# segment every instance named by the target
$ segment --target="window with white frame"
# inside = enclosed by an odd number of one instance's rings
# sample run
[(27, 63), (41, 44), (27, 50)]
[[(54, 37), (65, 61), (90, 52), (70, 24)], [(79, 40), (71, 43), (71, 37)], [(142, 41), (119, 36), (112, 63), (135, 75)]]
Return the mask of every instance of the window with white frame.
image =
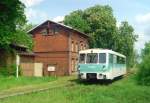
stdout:
[(74, 51), (74, 41), (72, 41), (71, 46), (71, 51)]
[(48, 29), (43, 29), (41, 32), (42, 35), (48, 35)]
[(55, 26), (53, 30), (54, 32), (54, 34), (58, 34), (59, 32), (60, 27), (59, 29), (59, 27)]
[(77, 53), (78, 51), (78, 43), (76, 41), (75, 50)]
[(71, 64), (71, 70), (74, 71), (75, 66), (74, 59), (72, 57)]

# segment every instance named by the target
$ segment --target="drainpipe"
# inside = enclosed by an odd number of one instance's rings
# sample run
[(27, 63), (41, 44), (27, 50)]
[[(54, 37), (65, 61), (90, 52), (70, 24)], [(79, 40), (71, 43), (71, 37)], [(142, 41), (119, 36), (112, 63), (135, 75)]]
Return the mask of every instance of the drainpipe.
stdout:
[(16, 75), (17, 79), (19, 75), (19, 67), (20, 61), (20, 57), (17, 53), (16, 58)]
[(68, 46), (70, 47), (68, 47), (69, 51), (68, 49), (69, 53), (69, 57), (68, 61), (69, 65), (69, 70), (68, 71), (70, 76), (71, 74), (71, 33), (69, 31), (68, 35), (69, 34)]

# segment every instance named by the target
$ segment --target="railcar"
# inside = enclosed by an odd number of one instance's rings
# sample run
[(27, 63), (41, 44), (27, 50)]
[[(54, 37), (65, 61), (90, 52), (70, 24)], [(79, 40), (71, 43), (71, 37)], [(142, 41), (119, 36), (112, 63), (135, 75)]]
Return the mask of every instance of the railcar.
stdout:
[(112, 80), (117, 77), (122, 76), (126, 74), (126, 56), (124, 56), (124, 55), (114, 51), (106, 49), (89, 49), (85, 50), (79, 51), (79, 60), (77, 68), (78, 72), (78, 78), (81, 79), (105, 79)]

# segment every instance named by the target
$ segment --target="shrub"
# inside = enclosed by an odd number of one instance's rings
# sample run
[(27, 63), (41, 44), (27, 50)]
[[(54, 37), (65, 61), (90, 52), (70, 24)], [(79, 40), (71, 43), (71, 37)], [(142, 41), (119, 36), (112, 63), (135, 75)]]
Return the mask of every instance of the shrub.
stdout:
[(0, 75), (5, 76), (9, 75), (8, 74), (8, 68), (6, 67), (1, 67), (0, 70)]
[[(10, 64), (12, 65), (5, 66), (0, 68), (0, 75), (5, 76), (15, 76), (16, 74), (16, 64)], [(20, 70), (19, 68), (19, 75), (21, 71)]]
[(142, 59), (144, 60), (139, 64), (139, 69), (137, 73), (137, 82), (142, 85), (146, 85), (150, 86), (150, 55), (146, 56)]

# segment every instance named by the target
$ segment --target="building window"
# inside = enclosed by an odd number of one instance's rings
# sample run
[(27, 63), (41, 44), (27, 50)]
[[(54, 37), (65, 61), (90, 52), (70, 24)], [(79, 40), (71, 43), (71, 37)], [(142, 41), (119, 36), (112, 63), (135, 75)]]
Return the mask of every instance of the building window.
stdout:
[(79, 51), (78, 48), (78, 43), (76, 43), (75, 47), (75, 51), (78, 52)]
[(56, 25), (56, 28), (55, 26), (53, 30), (54, 34), (58, 34), (59, 33), (59, 29)]
[(71, 51), (74, 51), (74, 41), (72, 41), (71, 46)]
[(53, 32), (52, 28), (47, 29), (50, 31), (48, 31), (49, 35), (53, 35)]
[(77, 57), (75, 60), (75, 66), (74, 71), (77, 71), (78, 59)]
[(86, 44), (85, 44), (83, 49), (85, 50), (86, 48)]
[(80, 44), (80, 50), (83, 50), (83, 44)]
[(71, 70), (74, 71), (75, 66), (74, 59), (72, 59), (71, 64)]
[(49, 31), (48, 29), (43, 29), (41, 32), (42, 35), (48, 35), (49, 34), (48, 30)]
[(59, 29), (56, 25), (56, 27), (48, 28), (42, 30), (41, 33), (43, 35), (49, 35), (58, 34), (59, 33)]
[(78, 59), (72, 58), (71, 63), (71, 68), (72, 72), (75, 72), (76, 70)]

